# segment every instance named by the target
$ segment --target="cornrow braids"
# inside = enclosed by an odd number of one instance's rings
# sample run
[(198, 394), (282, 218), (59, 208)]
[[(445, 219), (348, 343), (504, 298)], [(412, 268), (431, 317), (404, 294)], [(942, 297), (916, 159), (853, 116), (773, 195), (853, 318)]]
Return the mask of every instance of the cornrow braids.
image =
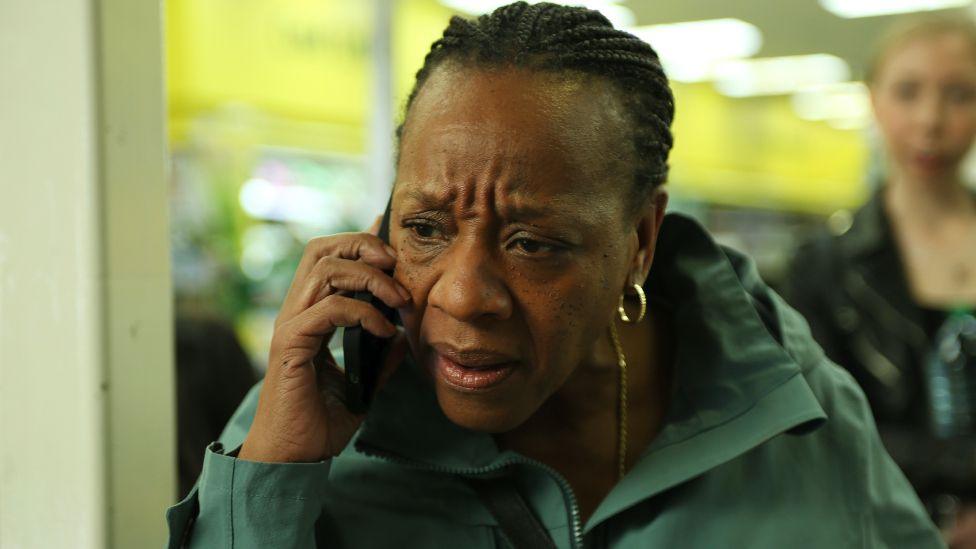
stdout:
[[(561, 72), (578, 72), (607, 79), (618, 92), (625, 117), (630, 123), (630, 134), (635, 162), (634, 189), (638, 203), (667, 179), (669, 153), (674, 143), (670, 128), (674, 115), (674, 99), (658, 56), (651, 46), (632, 35), (617, 29), (598, 11), (549, 3), (530, 4), (520, 1), (499, 8), (474, 20), (454, 16), (440, 38), (432, 44), (406, 103), (404, 113), (408, 113), (421, 88), (437, 66), (449, 60), (472, 65), (523, 67)], [(398, 140), (402, 137), (405, 117), (396, 130)]]

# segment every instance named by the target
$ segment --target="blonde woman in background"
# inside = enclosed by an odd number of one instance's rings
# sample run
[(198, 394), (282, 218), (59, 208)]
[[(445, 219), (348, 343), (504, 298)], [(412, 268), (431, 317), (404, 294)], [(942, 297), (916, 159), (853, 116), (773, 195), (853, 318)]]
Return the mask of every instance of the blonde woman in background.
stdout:
[(967, 18), (913, 19), (893, 28), (883, 39), (867, 75), (873, 109), (885, 151), (887, 169), (884, 181), (870, 201), (855, 214), (852, 223), (816, 239), (800, 251), (794, 263), (789, 292), (792, 303), (808, 318), (815, 337), (832, 360), (850, 369), (868, 396), (886, 446), (946, 530), (951, 547), (976, 547), (976, 515), (966, 502), (976, 501), (976, 450), (970, 436), (941, 437), (932, 429), (924, 369), (939, 330), (954, 311), (972, 311), (976, 303), (976, 199), (961, 181), (961, 167), (976, 135), (976, 25)]

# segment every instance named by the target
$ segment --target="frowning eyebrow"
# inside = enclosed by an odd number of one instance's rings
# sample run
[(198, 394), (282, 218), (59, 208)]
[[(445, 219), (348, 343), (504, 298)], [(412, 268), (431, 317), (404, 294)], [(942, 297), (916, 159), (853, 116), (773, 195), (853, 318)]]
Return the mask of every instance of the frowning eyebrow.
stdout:
[(410, 188), (405, 191), (405, 199), (412, 201), (424, 209), (439, 210), (449, 209), (455, 198), (449, 193), (429, 193), (417, 188)]
[(508, 205), (502, 208), (501, 214), (506, 218), (511, 220), (528, 222), (529, 221), (541, 219), (550, 219), (555, 218), (561, 215), (566, 216), (566, 211), (556, 207), (548, 206), (541, 206), (525, 204), (519, 204), (515, 205)]
[[(566, 213), (565, 208), (558, 208), (558, 200), (555, 204), (528, 204), (524, 203), (506, 204), (499, 206), (499, 214), (508, 221), (522, 221), (526, 222), (539, 219), (554, 218)], [(455, 197), (452, 193), (432, 193), (416, 188), (405, 190), (405, 199), (414, 203), (416, 207), (427, 210), (435, 210), (444, 211), (453, 209)]]

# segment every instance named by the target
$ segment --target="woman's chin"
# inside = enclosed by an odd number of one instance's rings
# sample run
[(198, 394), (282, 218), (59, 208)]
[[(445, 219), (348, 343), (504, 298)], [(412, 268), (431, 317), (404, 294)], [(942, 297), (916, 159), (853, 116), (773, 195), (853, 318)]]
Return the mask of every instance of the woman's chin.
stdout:
[(942, 183), (954, 183), (959, 172), (961, 159), (947, 159), (913, 158), (905, 163), (901, 168), (901, 171), (909, 175), (911, 179), (926, 185), (934, 185)]
[(520, 414), (522, 406), (515, 402), (507, 402), (496, 399), (483, 399), (473, 395), (460, 395), (444, 388), (437, 387), (437, 396), (441, 408), (450, 421), (461, 427), (474, 431), (496, 434), (511, 431), (520, 425), (532, 414), (533, 410)]

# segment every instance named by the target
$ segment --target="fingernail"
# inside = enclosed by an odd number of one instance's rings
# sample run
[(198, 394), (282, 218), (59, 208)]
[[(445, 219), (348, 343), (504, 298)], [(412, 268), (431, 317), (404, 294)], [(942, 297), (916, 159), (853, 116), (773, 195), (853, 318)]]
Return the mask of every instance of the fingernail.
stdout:
[(408, 290), (401, 285), (397, 283), (397, 289), (399, 293), (404, 300), (409, 303), (411, 300), (411, 295)]
[(396, 250), (392, 247), (389, 245), (385, 245), (385, 248), (389, 255), (395, 259), (396, 259)]

